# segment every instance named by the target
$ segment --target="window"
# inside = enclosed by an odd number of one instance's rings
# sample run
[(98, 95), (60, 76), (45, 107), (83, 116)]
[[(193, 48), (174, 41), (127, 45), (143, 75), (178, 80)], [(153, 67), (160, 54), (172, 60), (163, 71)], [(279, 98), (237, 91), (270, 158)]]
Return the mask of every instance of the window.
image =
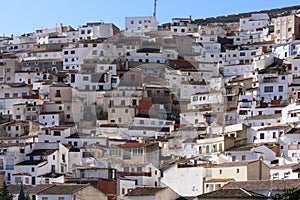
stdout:
[(246, 156), (244, 155), (242, 155), (242, 160), (246, 160)]
[(55, 98), (56, 97), (61, 97), (61, 95), (60, 90), (56, 90)]
[(292, 28), (290, 26), (288, 29), (288, 32), (291, 32), (292, 30)]
[(232, 156), (232, 161), (236, 161), (236, 156)]
[(144, 151), (144, 149), (142, 148), (136, 148), (134, 149), (133, 150), (133, 155), (143, 155)]
[(9, 93), (5, 93), (4, 96), (5, 98), (9, 98), (10, 94)]
[(83, 76), (83, 81), (88, 81), (89, 80), (89, 76)]
[(18, 93), (13, 93), (13, 97), (15, 98), (18, 97)]
[(61, 132), (59, 131), (54, 131), (54, 134), (52, 135), (57, 136), (61, 136)]
[(245, 56), (245, 52), (240, 52), (240, 56)]
[(264, 139), (264, 133), (260, 133), (260, 139)]
[(72, 49), (71, 54), (75, 54), (75, 50), (73, 50)]
[(63, 197), (59, 197), (58, 200), (65, 200), (65, 198)]
[(265, 93), (269, 92), (273, 92), (273, 86), (266, 86), (265, 85), (264, 90)]
[(112, 113), (115, 113), (115, 109), (112, 109)]
[(284, 79), (287, 77), (283, 76), (281, 78), (282, 80), (286, 80)]
[(128, 109), (125, 109), (125, 113), (128, 113)]
[(219, 170), (219, 174), (222, 174), (222, 170)]
[(144, 124), (144, 120), (140, 120), (140, 124)]
[(113, 149), (111, 150), (110, 150), (109, 154), (110, 152), (110, 156), (121, 156), (121, 150), (119, 149)]
[(236, 173), (239, 173), (240, 170), (238, 169), (237, 168)]
[(34, 172), (35, 170), (33, 166), (31, 169), (31, 172)]
[(21, 183), (22, 181), (21, 177), (15, 177), (15, 183)]
[(276, 139), (276, 132), (273, 132), (273, 139)]
[(278, 92), (283, 92), (283, 86), (278, 86)]

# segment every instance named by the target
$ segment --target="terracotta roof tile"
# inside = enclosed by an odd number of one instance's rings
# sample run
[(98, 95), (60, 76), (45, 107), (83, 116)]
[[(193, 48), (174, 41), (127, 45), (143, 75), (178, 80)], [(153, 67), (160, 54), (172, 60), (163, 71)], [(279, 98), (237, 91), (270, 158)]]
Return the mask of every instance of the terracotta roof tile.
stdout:
[(88, 184), (48, 184), (46, 185), (42, 184), (40, 185), (36, 185), (26, 190), (26, 193), (30, 194), (49, 195), (68, 195), (73, 194), (89, 186)]
[(300, 179), (291, 179), (289, 180), (266, 180), (250, 181), (230, 182), (224, 186), (223, 185), (223, 189), (235, 189), (244, 188), (248, 190), (253, 190), (257, 191), (262, 190), (275, 190), (280, 191), (286, 189), (298, 187), (300, 187)]
[(248, 190), (242, 189), (244, 188), (241, 188), (237, 189), (221, 189), (211, 192), (204, 194), (198, 196), (198, 198), (202, 199), (213, 198), (211, 199), (222, 198), (229, 198), (236, 199), (234, 198), (252, 199), (268, 199), (268, 197), (264, 196)]
[(117, 145), (117, 147), (122, 148), (138, 148), (145, 147), (157, 144), (158, 143), (123, 143), (125, 144), (121, 144)]
[(130, 191), (126, 196), (150, 196), (154, 195), (158, 192), (163, 190), (167, 188), (168, 187), (140, 187), (136, 188)]

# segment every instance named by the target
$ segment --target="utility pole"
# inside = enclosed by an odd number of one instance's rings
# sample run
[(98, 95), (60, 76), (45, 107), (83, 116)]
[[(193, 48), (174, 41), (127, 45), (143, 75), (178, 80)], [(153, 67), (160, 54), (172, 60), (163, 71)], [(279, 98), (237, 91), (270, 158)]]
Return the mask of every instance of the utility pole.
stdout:
[(159, 0), (154, 0), (154, 8), (153, 17), (156, 18), (156, 14), (157, 2)]

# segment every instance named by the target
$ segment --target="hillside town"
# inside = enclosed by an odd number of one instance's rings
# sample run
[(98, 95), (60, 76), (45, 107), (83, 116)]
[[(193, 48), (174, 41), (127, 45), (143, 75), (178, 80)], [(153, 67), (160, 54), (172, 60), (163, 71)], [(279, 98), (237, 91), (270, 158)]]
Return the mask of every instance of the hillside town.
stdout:
[(181, 18), (172, 18), (169, 23), (159, 24), (154, 16), (137, 16), (124, 18), (125, 29), (121, 30), (112, 22), (88, 22), (76, 28), (61, 23), (55, 27), (44, 28), (20, 35), (0, 36), (0, 183), (5, 182), (14, 199), (18, 199), (20, 184), (31, 200), (68, 200), (75, 199), (96, 200), (138, 200), (151, 199), (155, 200), (242, 199), (268, 199), (289, 189), (300, 187), (300, 5), (284, 8), (205, 19)]

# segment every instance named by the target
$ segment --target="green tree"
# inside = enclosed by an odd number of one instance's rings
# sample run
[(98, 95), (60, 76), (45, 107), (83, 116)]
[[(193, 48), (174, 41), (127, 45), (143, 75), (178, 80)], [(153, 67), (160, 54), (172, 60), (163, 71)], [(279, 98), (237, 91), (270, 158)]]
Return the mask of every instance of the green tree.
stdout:
[(292, 188), (290, 189), (285, 189), (282, 194), (276, 194), (273, 196), (272, 197), (273, 200), (300, 200), (300, 188)]
[(18, 199), (19, 200), (26, 200), (24, 189), (22, 182), (20, 188)]
[(1, 188), (0, 189), (0, 200), (13, 200), (13, 195), (9, 193), (8, 187), (5, 181), (4, 181)]
[(25, 194), (24, 189), (24, 187), (22, 183), (21, 184), (19, 193), (18, 200), (30, 200), (30, 198), (28, 194)]

